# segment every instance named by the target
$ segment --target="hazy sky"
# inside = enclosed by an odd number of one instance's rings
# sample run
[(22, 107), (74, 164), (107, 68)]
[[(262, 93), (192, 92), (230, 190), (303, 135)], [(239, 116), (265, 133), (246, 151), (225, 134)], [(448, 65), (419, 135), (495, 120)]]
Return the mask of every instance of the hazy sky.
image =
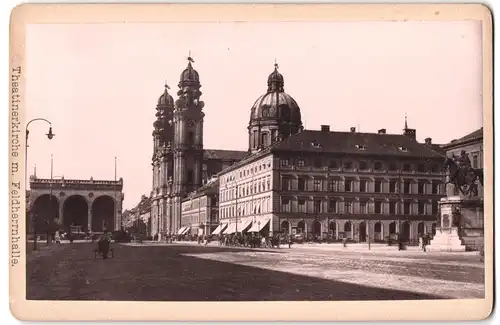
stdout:
[(174, 99), (180, 74), (187, 64), (186, 58), (190, 49), (195, 61), (195, 69), (199, 72), (205, 106), (204, 145), (207, 149), (247, 150), (247, 127), (252, 103), (267, 90), (267, 77), (272, 71), (276, 57), (285, 80), (285, 91), (294, 97), (300, 106), (306, 129), (319, 129), (321, 124), (330, 124), (332, 130), (347, 131), (353, 125), (363, 132), (374, 132), (385, 127), (388, 133), (401, 133), (407, 111), (409, 127), (416, 128), (419, 142), (430, 136), (436, 144), (448, 142), (482, 126), (481, 22), (459, 21), (453, 22), (353, 22), (331, 23), (223, 23), (65, 24), (29, 25), (27, 37), (26, 92), (27, 118), (43, 117), (52, 121), (55, 138), (49, 142), (44, 136), (48, 126), (39, 122), (30, 124), (29, 175), (36, 163), (38, 177), (50, 177), (50, 155), (54, 154), (54, 175), (83, 179), (114, 179), (114, 157), (118, 156), (118, 177), (124, 177), (125, 208), (131, 208), (139, 201), (141, 194), (150, 194), (152, 181), (152, 134), (156, 103), (167, 79)]

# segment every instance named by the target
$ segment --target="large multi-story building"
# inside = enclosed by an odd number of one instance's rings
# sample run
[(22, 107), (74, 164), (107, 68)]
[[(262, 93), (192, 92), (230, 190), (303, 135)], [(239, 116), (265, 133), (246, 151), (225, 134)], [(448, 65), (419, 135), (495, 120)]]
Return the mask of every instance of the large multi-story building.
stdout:
[(428, 137), (425, 143), (417, 143), (416, 130), (408, 128), (406, 121), (403, 134), (387, 134), (384, 128), (375, 133), (358, 133), (354, 127), (347, 132), (330, 131), (329, 126), (323, 125), (320, 130), (303, 130), (299, 105), (291, 96), (285, 93), (283, 76), (276, 70), (268, 77), (268, 91), (257, 100), (252, 108), (249, 126), (249, 151), (254, 153), (219, 173), (220, 189), (220, 222), (226, 224), (225, 233), (248, 231), (304, 233), (314, 237), (322, 237), (329, 233), (335, 238), (345, 237), (358, 241), (365, 241), (370, 237), (376, 240), (383, 240), (391, 235), (399, 234), (404, 239), (416, 239), (419, 234), (434, 233), (438, 211), (438, 200), (445, 195), (442, 166), (444, 156)]
[(179, 85), (178, 98), (175, 102), (173, 98), (168, 92), (169, 86), (165, 84), (165, 90), (158, 100), (156, 115), (157, 119), (154, 123), (153, 139), (154, 139), (152, 163), (153, 169), (153, 180), (151, 196), (151, 222), (152, 234), (175, 234), (181, 226), (181, 209), (182, 201), (190, 193), (207, 183), (210, 178), (224, 168), (240, 160), (247, 155), (247, 151), (240, 151), (209, 149), (203, 149), (203, 132), (204, 104), (201, 100), (201, 86), (198, 72), (192, 66), (193, 59), (189, 58), (188, 66), (181, 74)]

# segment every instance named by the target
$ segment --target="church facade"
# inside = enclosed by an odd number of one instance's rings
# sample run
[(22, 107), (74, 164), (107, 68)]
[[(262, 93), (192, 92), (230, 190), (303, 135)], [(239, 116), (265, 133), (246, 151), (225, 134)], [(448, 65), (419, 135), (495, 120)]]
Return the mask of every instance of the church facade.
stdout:
[(153, 179), (151, 198), (151, 235), (159, 234), (166, 235), (177, 233), (181, 226), (182, 201), (192, 192), (198, 189), (208, 182), (211, 178), (223, 169), (239, 161), (249, 153), (241, 151), (210, 149), (203, 149), (203, 123), (204, 117), (201, 85), (199, 75), (192, 65), (193, 59), (189, 58), (188, 66), (181, 74), (177, 94), (178, 98), (175, 102), (169, 92), (170, 86), (165, 85), (164, 93), (159, 97), (156, 109), (156, 120), (153, 126), (153, 155), (152, 159)]
[[(248, 231), (259, 231), (265, 233), (285, 232), (303, 236), (345, 238), (357, 241), (383, 241), (398, 234), (408, 240), (416, 240), (419, 235), (432, 234), (436, 226), (439, 199), (445, 196), (443, 163), (444, 152), (428, 138), (421, 144), (416, 139), (416, 130), (408, 127), (406, 121), (402, 134), (388, 134), (384, 128), (375, 133), (361, 133), (352, 128), (345, 132), (331, 131), (328, 125), (323, 125), (320, 130), (304, 130), (299, 104), (284, 90), (284, 79), (277, 66), (267, 79), (267, 91), (255, 101), (251, 109), (248, 127), (248, 151), (234, 151), (227, 155), (232, 159), (213, 159), (218, 162), (208, 166), (213, 150), (203, 149), (203, 106), (198, 73), (193, 69), (191, 59), (181, 76), (177, 102), (168, 93), (168, 86), (158, 103), (154, 139), (152, 209), (153, 231), (171, 234), (184, 233), (189, 229), (192, 234), (210, 234), (216, 224), (215, 232), (230, 233)], [(215, 175), (217, 182), (212, 181), (210, 186), (205, 186), (209, 174)], [(209, 211), (219, 210), (217, 220), (202, 211)]]

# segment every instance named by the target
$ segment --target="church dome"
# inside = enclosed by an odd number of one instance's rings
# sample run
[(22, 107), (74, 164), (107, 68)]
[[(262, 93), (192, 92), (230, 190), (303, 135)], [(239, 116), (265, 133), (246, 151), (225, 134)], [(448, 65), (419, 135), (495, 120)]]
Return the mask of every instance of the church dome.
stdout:
[(191, 57), (188, 58), (189, 62), (187, 68), (181, 73), (180, 80), (181, 83), (186, 82), (199, 82), (199, 75), (197, 71), (193, 68), (191, 62), (194, 62)]
[(263, 120), (275, 120), (279, 122), (291, 122), (299, 126), (302, 125), (300, 108), (296, 101), (288, 94), (284, 92), (284, 79), (282, 74), (278, 70), (278, 65), (275, 63), (275, 68), (268, 78), (268, 88), (267, 92), (256, 100), (251, 109), (250, 124), (253, 122)]
[(303, 129), (302, 125), (300, 108), (296, 101), (288, 94), (284, 92), (284, 80), (283, 76), (278, 70), (278, 65), (275, 63), (275, 69), (268, 77), (268, 88), (266, 93), (258, 98), (254, 103), (251, 109), (251, 114), (248, 128), (249, 136), (249, 152), (253, 153), (269, 146), (278, 141), (282, 141), (290, 136), (299, 132)]
[(174, 100), (172, 96), (168, 93), (169, 86), (167, 85), (165, 85), (165, 90), (163, 94), (159, 97), (158, 102), (158, 106), (174, 106)]
[(263, 120), (277, 120), (285, 122), (293, 122), (300, 125), (302, 125), (300, 108), (295, 100), (288, 94), (284, 92), (268, 92), (257, 99), (252, 107), (250, 121)]

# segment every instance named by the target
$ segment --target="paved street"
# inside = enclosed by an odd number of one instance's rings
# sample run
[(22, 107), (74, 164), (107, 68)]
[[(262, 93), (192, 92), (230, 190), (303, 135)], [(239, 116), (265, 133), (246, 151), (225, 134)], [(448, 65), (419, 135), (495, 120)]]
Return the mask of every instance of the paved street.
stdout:
[(206, 247), (186, 244), (114, 244), (116, 255), (112, 260), (93, 259), (92, 252), (96, 244), (79, 243), (54, 245), (28, 255), (28, 284), (27, 295), (28, 299), (189, 301), (274, 300), (359, 300), (477, 298), (484, 296), (484, 266), (475, 254), (427, 254), (420, 252), (375, 251), (329, 250), (324, 247), (310, 247), (298, 245), (291, 249), (251, 251), (247, 249), (223, 248), (212, 245)]

